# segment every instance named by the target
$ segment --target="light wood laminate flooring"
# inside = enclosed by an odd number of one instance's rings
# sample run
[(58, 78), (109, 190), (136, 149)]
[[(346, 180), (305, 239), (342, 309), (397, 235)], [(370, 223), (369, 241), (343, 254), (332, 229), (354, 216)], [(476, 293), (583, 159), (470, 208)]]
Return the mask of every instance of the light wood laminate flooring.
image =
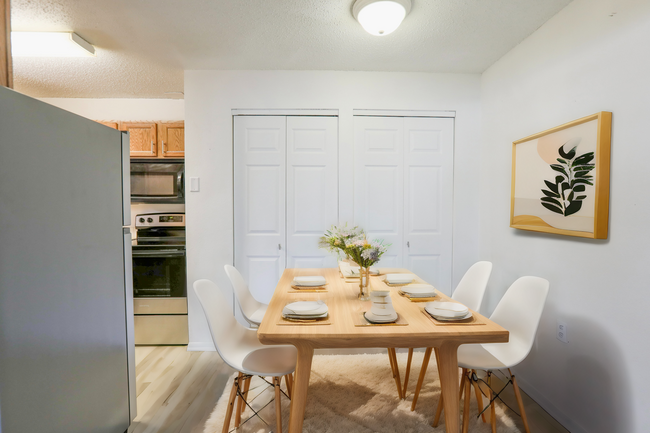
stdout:
[[(187, 352), (186, 346), (137, 346), (136, 351), (136, 378), (138, 415), (128, 431), (130, 433), (202, 433), (204, 425), (226, 386), (227, 379), (235, 372), (223, 362), (217, 352)], [(522, 391), (525, 406), (531, 429), (535, 433), (569, 433), (565, 429)], [(512, 387), (509, 387), (503, 395), (505, 401), (516, 408)], [(327, 350), (316, 353), (346, 353), (346, 351)], [(411, 379), (408, 395), (412, 392), (415, 385)], [(402, 364), (400, 373), (404, 373)], [(366, 351), (373, 352), (373, 348)]]
[(217, 352), (188, 352), (185, 346), (137, 346), (136, 351), (136, 373), (137, 411), (138, 415), (129, 429), (128, 433), (202, 433), (204, 424), (224, 390), (227, 380), (234, 371), (223, 362)]

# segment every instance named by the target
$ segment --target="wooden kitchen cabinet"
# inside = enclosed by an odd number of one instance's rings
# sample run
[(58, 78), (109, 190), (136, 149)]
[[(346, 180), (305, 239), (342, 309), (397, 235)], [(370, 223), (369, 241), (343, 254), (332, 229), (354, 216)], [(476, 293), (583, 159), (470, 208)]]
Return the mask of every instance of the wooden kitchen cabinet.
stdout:
[(104, 125), (113, 129), (118, 129), (118, 122), (104, 121), (95, 120), (96, 122)]
[(185, 145), (184, 142), (184, 122), (175, 122), (171, 123), (159, 123), (159, 149), (161, 157), (183, 158)]
[(120, 130), (129, 132), (130, 142), (130, 157), (158, 157), (157, 123), (135, 122), (120, 122)]
[(139, 157), (148, 158), (184, 158), (184, 122), (125, 122), (120, 122), (119, 129), (130, 133), (130, 156), (135, 158)]

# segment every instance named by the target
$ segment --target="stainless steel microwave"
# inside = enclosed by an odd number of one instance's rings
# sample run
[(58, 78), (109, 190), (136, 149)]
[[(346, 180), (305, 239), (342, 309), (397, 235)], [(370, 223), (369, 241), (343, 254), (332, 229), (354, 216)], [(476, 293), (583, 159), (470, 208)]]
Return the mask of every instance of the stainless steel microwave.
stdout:
[(131, 159), (130, 167), (131, 203), (184, 203), (184, 160), (180, 159)]

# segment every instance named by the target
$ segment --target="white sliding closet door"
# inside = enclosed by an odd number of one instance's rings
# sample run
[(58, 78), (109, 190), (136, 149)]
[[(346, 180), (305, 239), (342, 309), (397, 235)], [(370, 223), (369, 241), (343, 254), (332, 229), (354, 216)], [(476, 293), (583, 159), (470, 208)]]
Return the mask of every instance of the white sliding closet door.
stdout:
[(337, 163), (338, 121), (336, 117), (297, 117), (287, 117), (287, 268), (310, 268), (337, 267), (337, 261), (335, 256), (318, 247), (318, 238), (338, 220), (338, 194)]
[(404, 236), (406, 243), (404, 266), (449, 295), (451, 294), (452, 262), (453, 177), (453, 118), (404, 118), (404, 150), (405, 154), (404, 203)]
[(453, 177), (453, 118), (403, 117), (375, 117), (355, 116), (355, 222), (366, 230), (370, 238), (378, 238), (392, 244), (379, 266), (394, 267), (406, 267), (447, 294), (451, 294), (452, 256)]
[(382, 256), (380, 267), (401, 267), (403, 262), (403, 203), (404, 199), (403, 172), (403, 140), (404, 136), (403, 125), (403, 118), (395, 117), (354, 117), (355, 142), (355, 203), (354, 207), (355, 223), (365, 230), (369, 239), (383, 239), (385, 243), (391, 244), (389, 251)]
[(286, 257), (284, 249), (286, 236), (286, 118), (282, 116), (235, 116), (234, 121), (234, 197), (235, 265), (249, 284), (252, 293), (258, 300), (268, 302), (285, 267)]
[(268, 303), (285, 267), (305, 268), (336, 267), (336, 256), (318, 248), (318, 238), (338, 220), (338, 117), (319, 116), (234, 116), (234, 123), (234, 260), (235, 266), (242, 273), (256, 299)]

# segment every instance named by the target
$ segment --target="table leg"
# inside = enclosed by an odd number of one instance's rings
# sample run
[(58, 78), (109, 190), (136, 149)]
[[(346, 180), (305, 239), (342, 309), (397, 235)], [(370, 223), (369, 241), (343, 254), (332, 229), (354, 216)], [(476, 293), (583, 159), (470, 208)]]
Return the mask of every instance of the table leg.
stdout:
[(443, 343), (438, 349), (439, 373), (440, 377), (444, 408), (444, 413), (447, 433), (458, 433), (460, 425), (459, 394), (459, 383), (458, 372), (457, 355), (458, 343)]
[(300, 345), (296, 346), (298, 353), (297, 362), (293, 386), (290, 410), (289, 433), (298, 433), (302, 432), (307, 395), (308, 386), (310, 377), (312, 360), (314, 351), (313, 347)]

